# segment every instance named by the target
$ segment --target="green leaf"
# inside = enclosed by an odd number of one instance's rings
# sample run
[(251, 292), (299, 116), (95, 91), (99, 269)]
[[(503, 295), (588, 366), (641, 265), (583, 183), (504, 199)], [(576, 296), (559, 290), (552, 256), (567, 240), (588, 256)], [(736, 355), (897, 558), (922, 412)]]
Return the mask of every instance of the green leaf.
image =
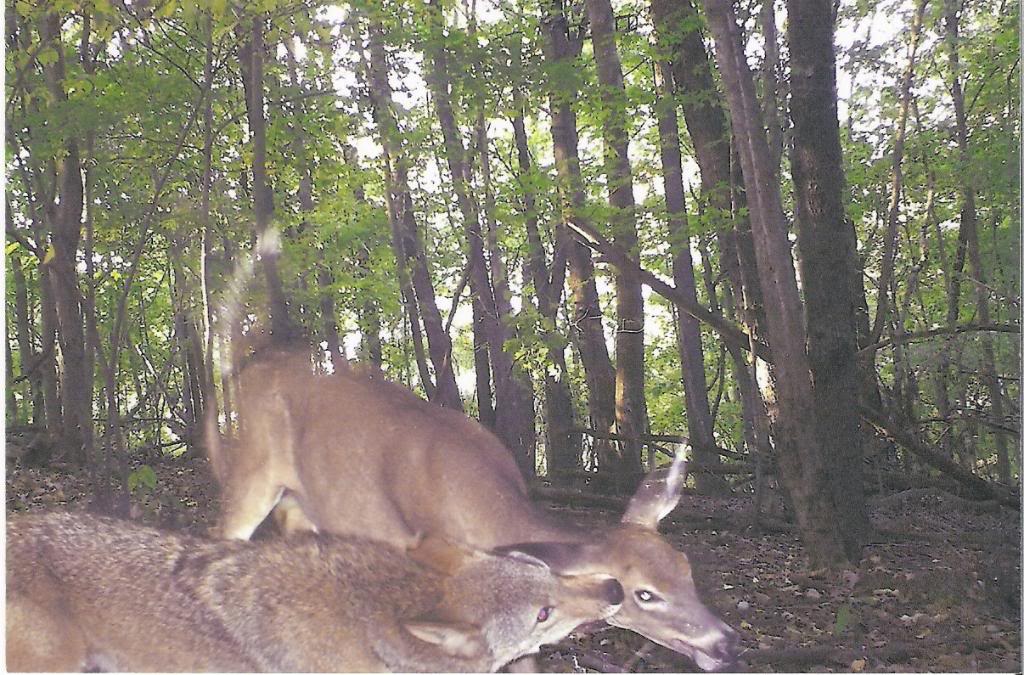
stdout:
[(43, 66), (49, 66), (57, 62), (58, 58), (58, 53), (54, 47), (48, 47), (43, 49), (38, 53), (37, 58), (38, 62)]
[(8, 244), (5, 249), (5, 255), (10, 255), (20, 247), (20, 243), (16, 241)]
[(51, 243), (48, 247), (43, 259), (42, 264), (46, 265), (50, 263), (54, 259), (56, 254), (54, 246)]
[(152, 491), (156, 486), (157, 478), (155, 473), (151, 467), (147, 465), (143, 465), (128, 475), (128, 487), (130, 492), (135, 492), (137, 488), (143, 488), (147, 491)]

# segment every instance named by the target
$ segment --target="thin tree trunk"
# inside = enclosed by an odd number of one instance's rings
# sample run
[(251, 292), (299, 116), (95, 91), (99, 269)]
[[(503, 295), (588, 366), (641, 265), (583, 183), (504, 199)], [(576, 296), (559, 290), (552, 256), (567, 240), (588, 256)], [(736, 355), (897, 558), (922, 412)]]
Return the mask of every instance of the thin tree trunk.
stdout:
[(808, 415), (815, 407), (803, 322), (803, 307), (800, 301), (784, 218), (778, 177), (773, 168), (752, 76), (739, 38), (735, 15), (727, 0), (706, 0), (707, 18), (714, 36), (720, 70), (731, 113), (750, 204), (751, 223), (765, 303), (773, 308), (767, 316), (776, 368), (778, 391), (777, 441), (782, 474), (794, 503), (798, 524), (804, 537), (812, 564), (829, 566), (847, 564), (821, 447), (824, 439), (813, 415)]
[(59, 373), (56, 355), (57, 331), (57, 315), (52, 286), (53, 282), (45, 267), (40, 265), (39, 271), (41, 328), (40, 351), (43, 361), (39, 368), (42, 379), (44, 408), (48, 434), (54, 439), (59, 439), (63, 429), (63, 407), (58, 387)]
[[(589, 412), (592, 429), (608, 432), (615, 430), (615, 374), (604, 337), (603, 318), (594, 275), (594, 268), (589, 249), (585, 244), (573, 238), (568, 250), (569, 285), (572, 301), (571, 323), (587, 382)], [(577, 91), (574, 82), (557, 82), (549, 93), (552, 138), (556, 170), (559, 181), (560, 216), (565, 223), (585, 221), (586, 198), (580, 173), (576, 116), (571, 106)], [(542, 30), (544, 59), (553, 70), (566, 74), (572, 72), (571, 65), (581, 50), (581, 38), (570, 40), (561, 0), (546, 0), (543, 6)], [(599, 461), (606, 466), (615, 466), (619, 452), (612, 441), (595, 440), (595, 448)]]
[(443, 406), (463, 410), (454, 375), (451, 340), (446, 332), (439, 312), (415, 216), (407, 177), (408, 163), (392, 108), (392, 91), (388, 80), (382, 28), (378, 19), (368, 21), (368, 40), (369, 62), (367, 68), (371, 103), (380, 141), (384, 152), (388, 210), (399, 273), (399, 281), (414, 337), (419, 330), (418, 321), (422, 320), (431, 361), (434, 367), (434, 384), (424, 371), (425, 363), (419, 363), (421, 380), (429, 397)]
[[(442, 36), (444, 21), (438, 2), (427, 2), (427, 16), (433, 37), (427, 42), (426, 55), (429, 65), (426, 81), (432, 92), (435, 109), (442, 131), (447, 161), (458, 205), (463, 218), (468, 248), (469, 284), (474, 297), (474, 314), (479, 313), (479, 322), (474, 318), (474, 326), (482, 329), (490, 359), (495, 401), (495, 432), (512, 452), (525, 477), (533, 474), (532, 415), (528, 419), (530, 431), (525, 428), (526, 412), (520, 408), (528, 402), (515, 381), (512, 361), (506, 349), (506, 330), (501, 321), (484, 253), (484, 240), (477, 205), (471, 194), (471, 170), (452, 106), (446, 50)], [(477, 355), (482, 344), (477, 344)]]
[[(499, 226), (490, 175), (489, 146), (482, 106), (477, 117), (477, 143), (480, 160), (481, 179), (484, 192), (483, 222), (486, 232), (485, 240), (490, 266), (490, 284), (494, 294), (495, 310), (505, 344), (514, 330), (514, 317), (512, 311), (508, 275), (498, 237)], [(507, 385), (509, 401), (503, 413), (508, 416), (502, 426), (506, 427), (515, 445), (524, 454), (523, 463), (528, 477), (536, 474), (536, 436), (533, 386), (528, 376), (513, 362), (511, 353), (503, 346), (510, 368)]]
[[(206, 11), (204, 20), (205, 53), (203, 75), (203, 85), (207, 92), (204, 99), (203, 122), (203, 169), (200, 200), (200, 283), (203, 316), (204, 394), (207, 414), (219, 425), (219, 412), (214, 375), (214, 346), (213, 305), (211, 301), (211, 271), (209, 266), (211, 253), (211, 196), (213, 177), (212, 163), (214, 134), (213, 123), (213, 23), (212, 12)], [(227, 397), (227, 384), (225, 380), (221, 385)]]
[[(627, 103), (621, 65), (615, 40), (615, 19), (610, 0), (586, 0), (602, 102), (605, 167), (611, 213), (609, 230), (614, 244), (639, 260), (639, 253), (632, 174), (628, 151), (629, 140), (626, 128)], [(616, 269), (615, 283), (617, 327), (615, 337), (616, 407), (616, 428), (624, 436), (636, 438), (648, 432), (647, 404), (644, 389), (644, 305), (641, 280), (635, 269)], [(628, 475), (642, 471), (640, 443), (628, 442), (622, 445), (620, 463), (612, 470)]]
[[(566, 264), (565, 249), (573, 244), (565, 237), (564, 227), (556, 226), (552, 269), (549, 270), (539, 229), (535, 190), (533, 186), (533, 173), (524, 118), (525, 112), (520, 88), (514, 86), (512, 123), (520, 175), (524, 216), (529, 251), (524, 269), (525, 283), (534, 287), (538, 311), (542, 318), (538, 326), (538, 332), (545, 346), (551, 368), (544, 370), (544, 417), (546, 421), (546, 452), (548, 476), (560, 472), (580, 470), (581, 464), (580, 436), (569, 431), (577, 426), (569, 383), (563, 343), (556, 337), (558, 308), (562, 298)], [(521, 67), (519, 50), (514, 53), (517, 67)]]
[[(956, 139), (959, 151), (961, 206), (960, 228), (966, 243), (976, 300), (978, 321), (983, 324), (989, 324), (991, 319), (988, 301), (987, 279), (982, 260), (975, 201), (975, 187), (970, 165), (971, 153), (965, 103), (960, 77), (959, 58), (959, 3), (954, 0), (944, 0), (944, 14), (946, 29), (945, 39), (949, 53), (951, 88), (956, 124)], [(989, 395), (992, 414), (997, 423), (1002, 423), (1004, 418), (1003, 397), (996, 372), (994, 352), (991, 336), (984, 332), (980, 337), (982, 349), (982, 360), (981, 367), (982, 381)], [(1009, 461), (1009, 444), (1005, 433), (997, 431), (995, 435), (997, 454), (997, 473), (1001, 481), (1009, 483), (1012, 479)]]
[[(264, 18), (260, 15), (255, 15), (240, 22), (238, 27), (240, 67), (245, 94), (247, 117), (252, 147), (252, 167), (253, 210), (256, 224), (256, 232), (261, 238), (267, 236), (271, 228), (274, 206), (272, 189), (269, 183), (266, 166), (266, 118), (264, 108)], [(300, 338), (300, 329), (291, 321), (287, 301), (277, 265), (278, 252), (264, 252), (260, 259), (267, 285), (272, 339), (275, 343), (286, 344)]]
[[(672, 254), (673, 281), (676, 288), (687, 295), (694, 304), (698, 303), (690, 244), (690, 236), (685, 203), (681, 152), (679, 142), (678, 122), (675, 105), (675, 89), (669, 64), (659, 59), (655, 64), (659, 100), (656, 104), (661, 160), (663, 169), (669, 243)], [(721, 464), (719, 455), (709, 449), (714, 446), (713, 425), (707, 394), (704, 357), (700, 327), (697, 319), (684, 312), (678, 312), (677, 348), (679, 353), (689, 435), (694, 449), (693, 460), (698, 467)], [(700, 471), (696, 476), (698, 490), (707, 493), (720, 493), (728, 488), (722, 477)], [(659, 50), (664, 50), (664, 42), (658, 34)], [(658, 13), (656, 23), (664, 17)]]
[[(756, 354), (757, 336), (765, 337), (763, 305), (759, 281), (753, 262), (753, 253), (748, 220), (733, 202), (731, 185), (737, 184), (737, 194), (742, 194), (742, 178), (731, 159), (728, 127), (713, 77), (711, 60), (699, 31), (694, 24), (696, 9), (689, 0), (655, 0), (651, 6), (659, 42), (674, 48), (671, 54), (672, 82), (683, 96), (682, 106), (687, 128), (695, 149), (701, 177), (701, 192), (704, 208), (726, 223), (719, 231), (719, 252), (721, 269), (736, 294), (735, 316), (746, 325), (752, 353)], [(762, 397), (755, 378), (753, 363), (749, 365), (737, 345), (727, 343), (741, 395), (746, 444), (758, 460), (770, 450), (769, 426)], [(741, 258), (751, 266), (744, 275)], [(740, 299), (745, 309), (739, 310)]]
[[(31, 368), (28, 373), (28, 394), (24, 399), (31, 402), (31, 418), (34, 425), (46, 427), (45, 407), (43, 403), (43, 374), (38, 362), (40, 355), (33, 346), (32, 331), (32, 321), (29, 308), (27, 283), (20, 255), (9, 256), (11, 265), (15, 294), (15, 328), (22, 376)], [(12, 363), (8, 360), (7, 373), (13, 373)], [(7, 205), (8, 222), (11, 222), (9, 201)]]
[(892, 176), (881, 267), (878, 290), (875, 319), (871, 334), (871, 342), (878, 342), (888, 320), (890, 287), (893, 280), (899, 222), (899, 208), (902, 198), (903, 175), (902, 166), (906, 135), (906, 128), (909, 115), (914, 71), (924, 12), (927, 5), (927, 0), (918, 0), (911, 26), (908, 49), (908, 63), (902, 77), (900, 89), (900, 111), (893, 140), (892, 161)]
[(832, 494), (844, 498), (834, 499), (847, 558), (858, 561), (870, 530), (862, 481), (863, 445), (858, 411), (859, 391), (856, 327), (856, 291), (853, 283), (860, 281), (856, 261), (856, 234), (852, 222), (846, 218), (843, 205), (844, 181), (838, 119), (833, 6), (831, 0), (788, 0), (788, 39), (790, 50), (793, 139), (792, 167), (803, 287), (806, 306), (807, 342), (818, 421), (829, 433), (827, 470), (832, 484)]

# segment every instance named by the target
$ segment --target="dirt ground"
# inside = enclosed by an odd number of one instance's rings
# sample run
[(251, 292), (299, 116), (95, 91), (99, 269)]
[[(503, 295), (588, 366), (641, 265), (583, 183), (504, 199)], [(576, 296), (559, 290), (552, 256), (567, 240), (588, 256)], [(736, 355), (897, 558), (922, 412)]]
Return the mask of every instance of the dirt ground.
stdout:
[[(747, 498), (715, 499), (687, 495), (662, 528), (670, 540), (689, 555), (704, 600), (741, 633), (744, 650), (737, 668), (752, 672), (1021, 672), (1020, 513), (1011, 510), (967, 501), (930, 487), (871, 499), (871, 517), (875, 532), (858, 567), (832, 577), (812, 576), (805, 567), (802, 547), (795, 534), (782, 527), (756, 529), (746, 525), (750, 502)], [(168, 459), (152, 465), (156, 481), (139, 480), (131, 502), (131, 516), (153, 525), (202, 534), (216, 521), (217, 497), (204, 460)], [(690, 660), (621, 629), (608, 628), (549, 647), (541, 653), (540, 668), (554, 672), (697, 672)], [(6, 482), (6, 511), (86, 508), (93, 492), (85, 472), (20, 468), (8, 462)], [(550, 503), (545, 505), (565, 518), (596, 527), (615, 521), (616, 513), (601, 508), (576, 508)]]

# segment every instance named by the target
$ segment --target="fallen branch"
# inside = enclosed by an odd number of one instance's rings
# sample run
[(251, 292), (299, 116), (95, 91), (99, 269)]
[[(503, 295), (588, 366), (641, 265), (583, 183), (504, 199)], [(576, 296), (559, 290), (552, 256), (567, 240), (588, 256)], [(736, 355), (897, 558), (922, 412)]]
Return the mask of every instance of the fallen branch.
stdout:
[(992, 484), (931, 449), (912, 435), (900, 429), (883, 413), (862, 405), (860, 409), (862, 418), (874, 426), (880, 433), (917, 456), (927, 464), (941, 471), (966, 487), (969, 494), (980, 500), (994, 500), (1018, 510), (1020, 509), (1019, 499), (1009, 491)]

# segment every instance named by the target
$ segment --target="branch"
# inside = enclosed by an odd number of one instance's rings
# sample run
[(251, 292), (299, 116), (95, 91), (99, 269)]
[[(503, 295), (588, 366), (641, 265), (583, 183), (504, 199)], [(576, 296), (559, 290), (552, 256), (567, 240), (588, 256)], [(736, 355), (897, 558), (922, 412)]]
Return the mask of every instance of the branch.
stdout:
[(765, 343), (752, 338), (740, 328), (723, 317), (698, 304), (693, 303), (680, 291), (644, 268), (619, 247), (609, 241), (589, 224), (570, 220), (566, 225), (576, 232), (581, 242), (602, 255), (606, 261), (621, 271), (628, 270), (636, 272), (644, 283), (657, 293), (676, 305), (681, 310), (708, 325), (730, 344), (748, 351), (753, 347), (755, 356), (769, 363), (773, 362), (770, 347)]
[(857, 357), (862, 358), (870, 356), (874, 352), (885, 347), (918, 341), (937, 336), (967, 333), (972, 332), (987, 332), (1020, 333), (1020, 326), (1013, 324), (966, 324), (962, 325), (948, 326), (928, 330), (905, 333), (885, 339), (861, 349), (856, 353)]
[[(569, 429), (568, 433), (582, 434), (590, 436), (596, 439), (638, 443), (649, 445), (657, 443), (673, 443), (687, 445), (693, 447), (689, 438), (681, 435), (661, 434), (643, 434), (635, 437), (609, 432), (577, 427)], [(742, 460), (749, 459), (748, 455), (715, 446), (701, 449), (710, 450), (724, 457)], [(673, 451), (663, 450), (668, 456), (674, 456)]]

